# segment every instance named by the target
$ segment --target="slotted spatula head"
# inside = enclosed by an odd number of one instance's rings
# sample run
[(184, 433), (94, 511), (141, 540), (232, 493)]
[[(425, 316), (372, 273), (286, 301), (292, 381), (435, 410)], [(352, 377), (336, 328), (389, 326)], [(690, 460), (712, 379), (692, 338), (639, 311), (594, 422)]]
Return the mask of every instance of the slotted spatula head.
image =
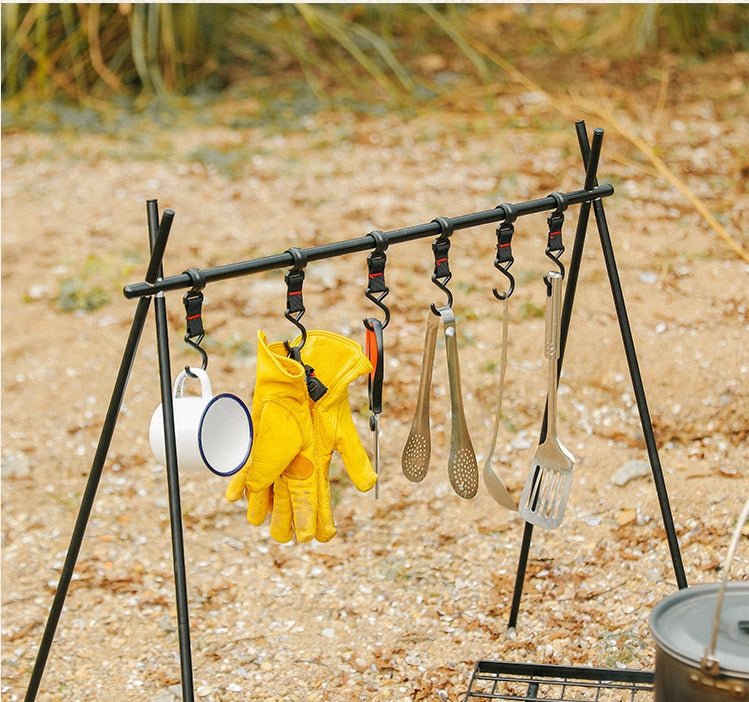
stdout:
[(547, 276), (548, 292), (546, 306), (546, 322), (545, 355), (548, 361), (548, 381), (546, 423), (546, 435), (533, 457), (530, 471), (521, 496), (518, 511), (526, 521), (537, 526), (549, 529), (558, 527), (561, 523), (569, 494), (575, 462), (573, 456), (558, 440), (556, 428), (557, 402), (557, 382), (559, 350), (559, 315), (561, 304), (561, 290), (562, 276), (556, 272), (550, 272)]
[(425, 341), (417, 403), (411, 429), (402, 454), (402, 471), (406, 478), (413, 482), (421, 482), (427, 474), (429, 468), (431, 448), (429, 410), (429, 403), (437, 333), (439, 326), (439, 318), (430, 312), (428, 314)]
[(518, 510), (521, 516), (527, 521), (539, 527), (550, 529), (558, 527), (562, 521), (571, 486), (574, 467), (574, 458), (560, 442), (556, 439), (544, 442), (537, 450), (531, 466), (531, 471), (522, 493)]
[(430, 461), (431, 446), (429, 428), (429, 420), (427, 415), (426, 422), (426, 426), (420, 425), (413, 426), (404, 448), (402, 456), (402, 470), (405, 476), (412, 482), (419, 482), (423, 480), (427, 474)]

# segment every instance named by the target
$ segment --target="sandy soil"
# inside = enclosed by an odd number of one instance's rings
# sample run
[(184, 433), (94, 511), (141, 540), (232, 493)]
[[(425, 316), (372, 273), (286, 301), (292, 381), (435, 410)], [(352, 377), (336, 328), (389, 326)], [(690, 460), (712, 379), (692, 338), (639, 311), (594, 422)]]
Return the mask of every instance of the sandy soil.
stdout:
[[(517, 630), (506, 632), (523, 521), (494, 503), (483, 486), (473, 501), (456, 497), (447, 480), (449, 401), (444, 352), (438, 347), (432, 398), (433, 462), (425, 482), (411, 485), (401, 473), (400, 456), (413, 416), (427, 309), (442, 298), (430, 281), (433, 261), (428, 239), (389, 248), (386, 273), (392, 317), (385, 339), (387, 357), (380, 499), (356, 493), (338, 462), (333, 466), (338, 534), (330, 543), (277, 545), (222, 496), (227, 481), (207, 472), (180, 476), (196, 696), (202, 700), (459, 700), (479, 659), (651, 668), (655, 658), (647, 620), (654, 604), (677, 589), (653, 482), (647, 475), (617, 486), (613, 479), (627, 462), (648, 460), (598, 236), (589, 227), (560, 388), (558, 433), (578, 460), (564, 522), (558, 530), (535, 530)], [(146, 198), (177, 212), (164, 266), (167, 275), (365, 235), (371, 229), (389, 230), (583, 187), (574, 125), (536, 95), (508, 87), (489, 110), (425, 111), (415, 116), (376, 119), (340, 113), (309, 116), (295, 130), (240, 126), (253, 106), (235, 102), (212, 110), (209, 127), (182, 117), (168, 129), (145, 120), (115, 136), (6, 129), (2, 141), (2, 693), (9, 702), (23, 697), (62, 565), (135, 308), (121, 287), (142, 280), (147, 260)], [(749, 267), (687, 199), (620, 133), (581, 110), (590, 127), (606, 127), (599, 177), (617, 190), (604, 204), (689, 584), (715, 581), (748, 489), (749, 369)], [(146, 428), (159, 399), (155, 329), (148, 319), (39, 696), (40, 700), (172, 700), (179, 697), (180, 673), (165, 470), (151, 456)], [(658, 80), (643, 77), (638, 92), (624, 85), (604, 85), (620, 120), (647, 142), (743, 249), (749, 248), (748, 60), (742, 57), (686, 69), (657, 110)], [(546, 218), (538, 214), (519, 220), (513, 244), (517, 289), (510, 301), (510, 347), (496, 468), (517, 500), (536, 445), (544, 406), (543, 316)], [(495, 411), (501, 308), (490, 289), (504, 284), (494, 267), (494, 226), (456, 232), (450, 253), (468, 425), (480, 461), (487, 453)], [(276, 339), (288, 338), (282, 270), (208, 285), (204, 315), (213, 389), (252, 399), (257, 329)], [(361, 318), (376, 311), (365, 298), (365, 254), (310, 264), (305, 285), (306, 327), (333, 330), (365, 343)], [(183, 343), (184, 313), (179, 292), (167, 295), (173, 370), (198, 359)], [(370, 448), (366, 380), (351, 387), (351, 404), (364, 445)], [(749, 578), (749, 550), (744, 540), (731, 577)], [(567, 263), (579, 208), (572, 207), (564, 227)]]

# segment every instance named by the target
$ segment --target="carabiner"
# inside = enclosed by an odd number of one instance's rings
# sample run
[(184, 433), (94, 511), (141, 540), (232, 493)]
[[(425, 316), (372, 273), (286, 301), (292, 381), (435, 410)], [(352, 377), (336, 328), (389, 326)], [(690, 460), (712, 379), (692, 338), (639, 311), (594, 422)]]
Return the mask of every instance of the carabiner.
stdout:
[(560, 259), (565, 250), (562, 239), (562, 228), (565, 218), (564, 213), (568, 204), (563, 194), (558, 192), (553, 192), (548, 196), (554, 198), (556, 205), (556, 209), (550, 213), (547, 218), (548, 230), (548, 240), (545, 252), (546, 256), (552, 260), (558, 267), (563, 278), (565, 274), (565, 268)]
[[(448, 254), (450, 246), (450, 242), (449, 238), (453, 232), (453, 226), (445, 217), (439, 217), (431, 220), (439, 225), (441, 232), (439, 236), (435, 239), (432, 245), (435, 265), (433, 274), (431, 279), (433, 283), (443, 291), (447, 298), (445, 306), (451, 308), (453, 303), (453, 297), (451, 291), (447, 288), (447, 284), (450, 280), (452, 276), (449, 266)], [(431, 303), (430, 308), (435, 315), (440, 316), (440, 313), (434, 303)]]
[[(364, 295), (385, 313), (385, 319), (380, 323), (383, 330), (390, 321), (390, 309), (382, 302), (389, 293), (389, 288), (385, 285), (384, 271), (387, 260), (386, 251), (388, 244), (382, 231), (373, 231), (368, 234), (375, 241), (375, 250), (367, 257), (368, 271), (368, 285)], [(373, 331), (370, 319), (363, 319), (366, 330)]]
[(291, 248), (286, 251), (291, 254), (294, 260), (294, 266), (286, 272), (284, 279), (287, 287), (287, 297), (286, 308), (284, 317), (297, 327), (301, 334), (301, 341), (297, 349), (301, 350), (305, 345), (307, 337), (307, 331), (300, 321), (305, 312), (302, 289), (305, 276), (304, 269), (306, 265), (306, 255), (300, 248)]
[[(207, 353), (200, 345), (205, 335), (202, 320), (202, 306), (204, 298), (202, 291), (206, 284), (205, 277), (198, 269), (192, 268), (184, 272), (190, 276), (194, 286), (183, 297), (186, 314), (186, 332), (184, 341), (201, 353), (202, 360), (201, 370), (206, 370), (208, 361)], [(184, 368), (189, 376), (196, 377), (191, 371), (188, 365)]]

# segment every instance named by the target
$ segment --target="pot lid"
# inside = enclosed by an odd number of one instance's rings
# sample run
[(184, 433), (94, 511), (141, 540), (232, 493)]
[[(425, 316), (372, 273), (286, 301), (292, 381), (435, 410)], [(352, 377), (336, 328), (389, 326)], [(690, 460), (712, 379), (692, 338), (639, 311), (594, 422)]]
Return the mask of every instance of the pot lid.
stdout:
[[(716, 612), (720, 583), (712, 583), (683, 589), (659, 602), (653, 609), (650, 619), (650, 631), (657, 645), (676, 659), (698, 668), (710, 643)], [(726, 585), (714, 658), (718, 661), (722, 674), (742, 678), (749, 678), (749, 581), (729, 581)]]

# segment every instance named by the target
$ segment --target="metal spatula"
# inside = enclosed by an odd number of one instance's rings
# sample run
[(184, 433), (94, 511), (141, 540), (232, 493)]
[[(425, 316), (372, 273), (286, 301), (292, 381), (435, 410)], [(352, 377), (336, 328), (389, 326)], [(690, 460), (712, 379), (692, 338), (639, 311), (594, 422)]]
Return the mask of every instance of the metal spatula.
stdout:
[(411, 482), (419, 482), (425, 478), (429, 467), (431, 447), (429, 412), (429, 403), (437, 333), (440, 318), (430, 312), (428, 314), (420, 379), (416, 409), (410, 432), (402, 453), (402, 472)]
[(559, 331), (562, 275), (557, 272), (548, 272), (547, 279), (549, 289), (546, 304), (545, 356), (548, 361), (547, 427), (545, 438), (536, 451), (520, 500), (518, 511), (525, 520), (533, 525), (549, 529), (558, 527), (561, 523), (569, 494), (574, 467), (574, 457), (558, 440), (556, 427), (557, 407), (557, 363), (559, 356)]

